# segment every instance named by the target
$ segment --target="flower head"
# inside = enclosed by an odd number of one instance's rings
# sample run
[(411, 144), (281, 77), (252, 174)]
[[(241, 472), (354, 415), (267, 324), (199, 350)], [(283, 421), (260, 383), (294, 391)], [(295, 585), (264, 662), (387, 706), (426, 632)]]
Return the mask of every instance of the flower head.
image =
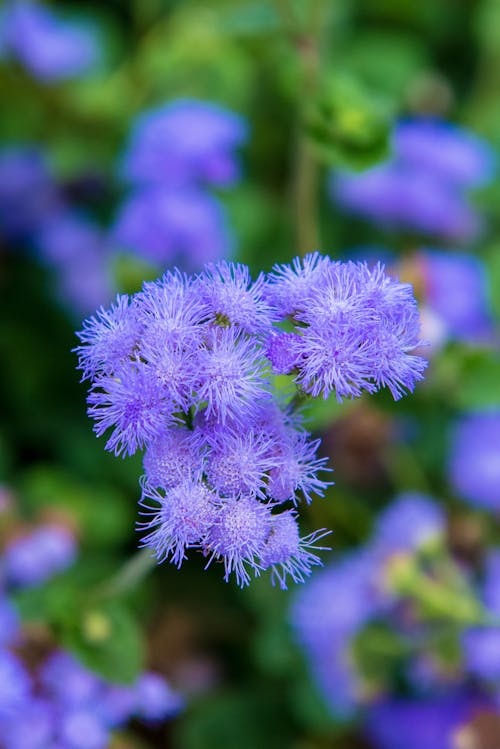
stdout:
[(141, 115), (137, 120), (131, 136), (124, 162), (123, 170), (127, 179), (133, 182), (160, 183), (176, 186), (186, 184), (206, 183), (224, 187), (235, 182), (239, 175), (239, 169), (233, 151), (247, 139), (247, 125), (242, 117), (214, 104), (193, 99), (179, 99)]
[(451, 449), (448, 468), (450, 481), (459, 496), (472, 504), (498, 511), (500, 507), (500, 414), (497, 410), (492, 412), (477, 413), (466, 416), (457, 423), (452, 434)]

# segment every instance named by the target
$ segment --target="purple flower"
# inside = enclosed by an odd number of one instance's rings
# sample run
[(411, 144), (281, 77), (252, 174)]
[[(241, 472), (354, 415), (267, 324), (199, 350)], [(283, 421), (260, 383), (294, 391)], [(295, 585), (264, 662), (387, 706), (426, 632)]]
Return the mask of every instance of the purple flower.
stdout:
[[(276, 514), (278, 504), (323, 496), (330, 483), (319, 476), (328, 460), (316, 456), (320, 444), (306, 432), (291, 393), (278, 392), (268, 359), (280, 367), (288, 346), (293, 347), (295, 385), (314, 396), (335, 389), (338, 398), (388, 386), (396, 399), (420, 379), (426, 362), (411, 353), (418, 343), (418, 316), (411, 288), (387, 276), (381, 266), (336, 263), (314, 254), (288, 267), (278, 267), (268, 279), (261, 275), (253, 282), (246, 266), (221, 262), (193, 278), (175, 270), (148, 284), (130, 300), (120, 296), (115, 306), (85, 323), (78, 350), (81, 370), (92, 380), (88, 402), (98, 436), (112, 429), (106, 448), (120, 456), (145, 447), (141, 530), (147, 532), (141, 544), (151, 547), (160, 561), (167, 559), (180, 566), (189, 547), (199, 550), (211, 561), (223, 562), (226, 581), (233, 572), (241, 587), (266, 568), (284, 589), (288, 577), (302, 582), (319, 560), (314, 552), (323, 530), (301, 538), (294, 513)], [(296, 332), (273, 332), (273, 323), (288, 317)], [(325, 347), (336, 347), (339, 360), (325, 359)], [(291, 309), (286, 304), (287, 294), (294, 300)], [(278, 352), (273, 342), (278, 339), (283, 350)]]
[(137, 345), (142, 328), (136, 317), (135, 309), (130, 304), (130, 299), (125, 295), (118, 295), (115, 304), (106, 310), (101, 306), (95, 315), (84, 321), (82, 330), (77, 334), (84, 345), (75, 348), (79, 358), (79, 368), (83, 370), (83, 378), (93, 377), (99, 373), (110, 374), (123, 365), (130, 359)]
[(150, 367), (137, 360), (134, 365), (130, 364), (121, 368), (113, 376), (103, 375), (97, 379), (88, 397), (88, 414), (95, 420), (94, 431), (100, 437), (109, 429), (113, 430), (106, 444), (106, 449), (118, 455), (131, 455), (161, 434), (164, 428), (174, 423), (174, 404), (159, 381), (151, 375)]
[(56, 717), (53, 705), (49, 702), (42, 699), (29, 698), (23, 705), (21, 713), (15, 714), (8, 720), (0, 726), (2, 745), (6, 749), (47, 749), (48, 747), (56, 749), (70, 749), (61, 747), (54, 741), (54, 734)]
[(100, 695), (102, 683), (100, 679), (81, 664), (71, 655), (64, 651), (57, 651), (50, 656), (43, 666), (40, 673), (40, 679), (47, 695), (69, 708), (75, 709), (83, 705), (91, 706), (100, 699)]
[[(467, 670), (475, 676), (500, 686), (500, 630), (497, 626), (471, 628), (465, 631), (462, 638), (462, 647), (464, 660)], [(484, 577), (481, 588), (481, 596), (485, 609), (486, 615), (497, 620), (500, 615), (500, 551), (494, 550), (489, 553), (486, 559)]]
[(15, 609), (9, 600), (0, 592), (0, 648), (2, 648), (13, 643), (19, 634), (19, 618)]
[(469, 503), (497, 511), (500, 507), (500, 413), (496, 411), (471, 414), (461, 419), (455, 426), (452, 436), (448, 468), (451, 485), (460, 497)]
[(390, 228), (411, 230), (427, 235), (457, 240), (472, 239), (481, 227), (479, 217), (469, 204), (466, 190), (489, 181), (493, 171), (493, 156), (488, 146), (473, 135), (449, 124), (424, 120), (400, 123), (395, 132), (393, 158), (386, 163), (372, 168), (360, 174), (344, 173), (335, 174), (330, 183), (330, 195), (345, 209)]
[(265, 548), (265, 544), (271, 529), (271, 515), (268, 506), (257, 500), (250, 497), (243, 497), (239, 499), (226, 500), (221, 506), (214, 523), (210, 528), (207, 534), (206, 541), (207, 550), (212, 554), (210, 561), (216, 558), (221, 558), (224, 563), (226, 582), (233, 571), (241, 588), (250, 583), (250, 577), (247, 566), (258, 576), (262, 568), (260, 558)]
[(487, 143), (472, 133), (451, 123), (435, 120), (415, 119), (401, 122), (395, 131), (394, 140), (395, 158), (400, 161), (431, 172), (450, 184), (459, 187), (474, 187), (487, 183), (492, 179), (495, 163), (494, 153)]
[(110, 300), (112, 296), (112, 281), (109, 267), (109, 255), (107, 241), (99, 228), (86, 218), (68, 211), (61, 211), (47, 218), (38, 230), (34, 239), (35, 245), (44, 262), (56, 270), (59, 283), (61, 296), (77, 310), (85, 313)]
[(7, 49), (39, 80), (49, 83), (78, 77), (85, 74), (96, 65), (99, 55), (95, 30), (81, 22), (65, 20), (40, 3), (27, 0), (15, 0), (6, 7), (4, 22), (4, 32)]
[(452, 695), (425, 700), (404, 699), (387, 701), (374, 706), (369, 712), (365, 722), (364, 731), (377, 749), (438, 749), (452, 749), (459, 746), (455, 741), (461, 728), (472, 719), (474, 711), (474, 703), (466, 697), (459, 695)]
[(142, 546), (151, 547), (160, 562), (170, 557), (170, 561), (180, 567), (185, 557), (185, 548), (201, 546), (210, 528), (217, 518), (217, 496), (198, 480), (186, 478), (182, 483), (164, 491), (149, 487), (144, 481), (140, 505), (142, 509), (140, 514), (148, 519), (138, 523), (138, 530), (149, 532), (142, 538)]
[(184, 703), (179, 694), (174, 691), (163, 677), (155, 673), (145, 672), (138, 680), (134, 687), (134, 691), (136, 696), (136, 714), (144, 720), (151, 722), (161, 721), (178, 713), (182, 708)]
[(239, 168), (234, 156), (234, 150), (247, 140), (248, 127), (242, 117), (212, 103), (187, 99), (180, 99), (169, 103), (160, 108), (142, 114), (137, 120), (129, 142), (122, 170), (129, 181), (143, 183), (159, 183), (175, 186), (202, 183), (224, 186), (232, 185), (239, 178)]
[(494, 330), (488, 294), (486, 270), (480, 259), (469, 254), (433, 251), (425, 251), (421, 256), (425, 287), (425, 293), (427, 304), (443, 323), (449, 336), (461, 340), (476, 342), (480, 340), (488, 340)]
[(31, 687), (31, 682), (28, 674), (21, 663), (14, 655), (9, 652), (4, 650), (0, 650), (0, 719), (12, 717), (18, 719), (25, 706), (29, 702)]
[(209, 333), (206, 348), (200, 350), (198, 358), (197, 389), (199, 402), (207, 402), (206, 415), (209, 419), (212, 414), (223, 424), (231, 418), (237, 420), (251, 414), (262, 400), (270, 397), (268, 384), (264, 376), (264, 365), (261, 354), (254, 340), (245, 337), (233, 328), (213, 328)]
[(285, 438), (277, 446), (274, 458), (274, 464), (270, 472), (268, 492), (275, 501), (282, 503), (288, 500), (298, 501), (297, 492), (301, 494), (309, 504), (312, 500), (311, 493), (323, 497), (327, 487), (333, 483), (322, 480), (318, 476), (319, 471), (331, 471), (325, 467), (329, 458), (317, 458), (316, 454), (321, 440), (309, 440), (309, 434), (288, 429)]
[(263, 568), (272, 570), (272, 582), (277, 581), (282, 591), (287, 589), (286, 581), (288, 576), (296, 583), (301, 583), (310, 575), (312, 566), (322, 565), (322, 561), (313, 551), (329, 549), (328, 547), (318, 546), (317, 542), (330, 533), (324, 530), (314, 532), (301, 539), (295, 511), (286, 511), (271, 517), (271, 528), (261, 556)]
[(255, 431), (251, 428), (242, 432), (235, 429), (228, 428), (216, 431), (209, 439), (210, 451), (207, 457), (206, 473), (208, 482), (221, 496), (234, 497), (246, 495), (258, 496), (261, 500), (265, 498), (267, 473), (274, 464), (272, 456), (273, 441), (264, 434)]
[(7, 578), (12, 584), (19, 586), (30, 586), (39, 585), (52, 577), (68, 568), (74, 561), (76, 556), (76, 544), (73, 535), (64, 527), (46, 525), (37, 529), (28, 535), (19, 538), (11, 542), (4, 551), (4, 565)]
[(315, 680), (332, 711), (343, 716), (351, 715), (360, 700), (360, 678), (352, 657), (352, 643), (355, 636), (361, 629), (378, 611), (379, 603), (373, 579), (373, 560), (370, 554), (363, 552), (349, 556), (315, 575), (296, 596), (290, 614), (291, 622), (297, 639), (304, 650)]
[(68, 749), (105, 749), (109, 744), (110, 737), (108, 728), (97, 714), (93, 706), (89, 709), (74, 709), (64, 713), (60, 719), (60, 724), (59, 731), (63, 745), (68, 747)]
[(473, 239), (478, 233), (480, 226), (479, 217), (469, 205), (465, 197), (448, 186), (435, 179), (433, 175), (416, 168), (395, 164), (385, 164), (356, 175), (346, 174), (338, 174), (332, 180), (330, 186), (330, 194), (344, 209), (392, 229), (401, 230), (405, 229), (429, 236), (434, 236), (456, 241)]
[(40, 226), (47, 216), (59, 207), (59, 200), (56, 189), (42, 154), (34, 148), (10, 148), (0, 151), (0, 234), (9, 239), (25, 239)]
[(431, 498), (421, 494), (408, 492), (400, 495), (378, 516), (371, 544), (376, 554), (385, 557), (398, 553), (412, 553), (444, 536), (446, 529), (446, 522), (442, 508)]
[(233, 244), (223, 207), (215, 197), (194, 188), (176, 188), (160, 186), (147, 186), (130, 195), (121, 207), (112, 234), (113, 240), (118, 246), (135, 253), (160, 266), (177, 264), (188, 270), (198, 270), (205, 263), (229, 255)]
[(304, 301), (314, 289), (322, 282), (323, 276), (331, 264), (330, 257), (322, 256), (318, 251), (307, 255), (303, 258), (298, 257), (294, 258), (291, 264), (281, 265), (275, 265), (272, 272), (268, 277), (268, 284), (266, 292), (268, 298), (280, 317), (294, 316), (296, 312), (304, 308)]
[(297, 329), (301, 339), (297, 346), (299, 352), (296, 382), (307, 392), (316, 397), (321, 394), (326, 398), (333, 390), (339, 400), (360, 396), (363, 391), (373, 392), (386, 385), (397, 400), (408, 390), (412, 391), (417, 381), (423, 378), (426, 361), (411, 353), (420, 344), (418, 311), (409, 285), (400, 283), (385, 274), (382, 265), (371, 268), (362, 263), (330, 263), (328, 268), (323, 269), (319, 282), (302, 298), (301, 307), (294, 313), (299, 325)]
[(206, 448), (201, 437), (199, 430), (192, 431), (182, 426), (177, 426), (163, 431), (157, 439), (148, 443), (144, 458), (144, 467), (146, 479), (149, 486), (165, 489), (170, 489), (186, 480), (202, 473)]
[(271, 310), (264, 298), (265, 284), (264, 277), (261, 273), (256, 281), (252, 282), (248, 267), (244, 265), (222, 261), (216, 264), (208, 264), (199, 279), (200, 297), (205, 303), (214, 321), (227, 325), (235, 325), (250, 334), (268, 333), (272, 323), (272, 315)]

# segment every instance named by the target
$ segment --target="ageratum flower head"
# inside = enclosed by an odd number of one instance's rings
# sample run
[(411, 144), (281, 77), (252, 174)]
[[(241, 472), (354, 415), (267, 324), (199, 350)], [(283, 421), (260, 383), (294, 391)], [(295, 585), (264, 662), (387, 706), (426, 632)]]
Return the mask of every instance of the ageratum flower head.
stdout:
[(41, 3), (30, 0), (12, 0), (7, 6), (2, 16), (3, 33), (6, 51), (19, 60), (26, 69), (40, 81), (50, 83), (78, 77), (86, 73), (95, 66), (100, 56), (95, 29), (88, 24), (65, 19)]
[(245, 120), (240, 116), (213, 103), (192, 99), (179, 99), (143, 114), (137, 119), (130, 138), (123, 165), (123, 173), (128, 181), (138, 184), (161, 184), (173, 187), (207, 184), (223, 187), (233, 184), (239, 176), (239, 167), (233, 152), (247, 140), (248, 129)]
[(232, 239), (223, 207), (217, 198), (197, 188), (182, 189), (160, 186), (148, 186), (137, 189), (127, 198), (120, 208), (113, 231), (113, 240), (119, 247), (133, 252), (151, 262), (164, 267), (179, 263), (187, 270), (199, 269), (206, 263), (229, 255), (232, 247)]
[[(247, 266), (224, 262), (209, 265), (196, 277), (170, 271), (156, 282), (147, 282), (134, 298), (122, 297), (108, 310), (102, 309), (84, 325), (77, 350), (84, 378), (90, 378), (89, 412), (98, 435), (108, 433), (106, 448), (122, 456), (145, 448), (140, 524), (143, 544), (151, 548), (159, 561), (168, 560), (180, 566), (191, 548), (204, 554), (208, 565), (221, 565), (225, 580), (234, 574), (240, 586), (267, 569), (283, 589), (289, 578), (300, 583), (320, 561), (316, 552), (323, 530), (301, 536), (294, 507), (324, 495), (328, 487), (326, 457), (317, 457), (320, 441), (307, 434), (293, 400), (294, 386), (304, 393), (354, 397), (387, 385), (396, 399), (420, 380), (426, 363), (412, 351), (419, 344), (417, 311), (410, 287), (387, 276), (380, 265), (372, 270), (362, 264), (341, 264), (316, 254), (252, 280)], [(273, 369), (289, 373), (289, 396), (278, 395)], [(287, 346), (293, 350), (293, 364), (285, 365)], [(283, 323), (294, 331), (282, 331)]]
[(473, 413), (465, 416), (455, 425), (451, 438), (451, 446), (448, 469), (450, 482), (459, 497), (472, 504), (491, 510), (498, 511), (500, 507), (500, 413), (497, 409), (492, 411)]
[(392, 158), (384, 164), (375, 166), (360, 174), (343, 172), (333, 176), (330, 185), (330, 194), (345, 209), (391, 229), (406, 230), (451, 240), (467, 240), (476, 236), (481, 226), (480, 218), (469, 202), (468, 190), (491, 181), (494, 169), (494, 158), (491, 149), (478, 138), (464, 130), (447, 123), (423, 119), (401, 122), (394, 132)]

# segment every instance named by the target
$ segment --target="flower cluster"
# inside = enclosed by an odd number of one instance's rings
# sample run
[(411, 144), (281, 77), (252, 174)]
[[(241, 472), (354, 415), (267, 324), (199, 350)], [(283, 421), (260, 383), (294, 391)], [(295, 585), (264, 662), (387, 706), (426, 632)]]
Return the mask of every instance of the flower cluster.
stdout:
[(424, 318), (430, 313), (429, 327), (433, 324), (433, 330), (441, 329), (439, 334), (432, 337), (444, 340), (450, 338), (471, 343), (488, 342), (493, 340), (494, 334), (493, 318), (488, 290), (486, 269), (481, 259), (474, 255), (462, 252), (446, 252), (435, 250), (423, 250), (416, 255), (417, 274), (421, 275), (426, 306)]
[(107, 449), (121, 456), (145, 448), (141, 503), (143, 544), (152, 547), (159, 560), (167, 559), (180, 566), (189, 548), (201, 550), (209, 563), (216, 560), (224, 564), (226, 581), (233, 571), (240, 586), (248, 584), (251, 575), (268, 569), (284, 589), (288, 577), (300, 582), (320, 560), (314, 553), (323, 531), (300, 538), (296, 508), (301, 499), (310, 502), (314, 493), (322, 497), (329, 483), (320, 476), (327, 460), (316, 455), (319, 444), (305, 430), (293, 401), (278, 397), (274, 373), (287, 374), (303, 396), (334, 393), (339, 400), (387, 386), (397, 399), (421, 378), (426, 362), (411, 352), (418, 344), (418, 313), (410, 287), (387, 276), (380, 265), (371, 270), (365, 264), (335, 262), (316, 253), (252, 280), (246, 266), (221, 262), (192, 277), (171, 271), (155, 282), (145, 283), (142, 291), (131, 298), (121, 295), (110, 309), (102, 309), (84, 324), (77, 353), (84, 378), (90, 378), (89, 410), (98, 436), (108, 432)]
[(48, 749), (56, 746), (60, 749), (104, 749), (108, 747), (113, 731), (124, 726), (133, 718), (155, 723), (171, 716), (182, 708), (182, 700), (159, 673), (143, 672), (132, 685), (116, 684), (105, 680), (85, 667), (66, 651), (53, 649), (48, 656), (38, 656), (35, 663), (28, 630), (24, 630), (13, 602), (13, 595), (22, 589), (40, 586), (68, 568), (76, 558), (76, 541), (69, 530), (59, 525), (39, 525), (30, 531), (15, 537), (6, 544), (0, 557), (0, 749)]
[(0, 238), (15, 247), (22, 245), (34, 250), (42, 262), (57, 273), (60, 296), (81, 315), (111, 299), (113, 286), (109, 272), (110, 248), (104, 233), (91, 219), (79, 212), (63, 194), (41, 153), (33, 148), (7, 148), (0, 152)]
[(451, 447), (448, 468), (450, 483), (459, 497), (474, 505), (496, 512), (500, 509), (500, 412), (498, 408), (487, 411), (465, 414), (454, 427), (451, 437)]
[(41, 3), (31, 0), (10, 0), (0, 12), (0, 56), (11, 56), (21, 63), (33, 76), (43, 82), (50, 83), (75, 78), (85, 74), (95, 66), (100, 56), (95, 30), (90, 25), (65, 19)]
[(343, 207), (370, 220), (391, 228), (409, 230), (428, 236), (435, 236), (452, 240), (465, 240), (475, 237), (480, 227), (480, 219), (468, 202), (467, 191), (488, 182), (492, 177), (494, 158), (488, 146), (473, 134), (447, 123), (422, 119), (401, 122), (394, 134), (392, 159), (361, 174), (341, 173), (334, 175), (331, 182), (331, 196)]
[(238, 181), (239, 169), (233, 151), (247, 139), (247, 127), (242, 117), (211, 103), (187, 99), (181, 99), (140, 115), (133, 127), (122, 166), (122, 177), (135, 188), (121, 208), (113, 231), (116, 244), (143, 255), (147, 260), (162, 266), (176, 263), (187, 269), (198, 269), (206, 262), (228, 255), (232, 242), (223, 209), (217, 198), (207, 191), (206, 186), (227, 187)]
[[(500, 634), (495, 624), (500, 613), (500, 551), (490, 551), (479, 573), (479, 582), (473, 586), (474, 573), (455, 566), (445, 550), (447, 528), (446, 519), (439, 504), (429, 497), (416, 494), (405, 494), (396, 498), (378, 518), (372, 537), (366, 545), (320, 573), (297, 595), (290, 615), (297, 638), (304, 649), (316, 680), (333, 713), (346, 717), (365, 707), (365, 731), (379, 749), (396, 749), (401, 746), (441, 749), (463, 730), (465, 735), (478, 710), (497, 713), (500, 706)], [(466, 616), (493, 622), (490, 626), (470, 626), (464, 613), (465, 627), (455, 643), (456, 652), (451, 663), (433, 643), (432, 613), (427, 621), (425, 615), (441, 605), (441, 613), (460, 606), (467, 600), (473, 603)], [(407, 698), (391, 697), (391, 672), (406, 684)], [(377, 650), (377, 643), (382, 644), (377, 673), (365, 670)], [(407, 732), (408, 721), (414, 719), (416, 732), (410, 737)], [(388, 658), (399, 658), (396, 666), (387, 659), (382, 666), (381, 658)], [(456, 588), (452, 595), (446, 586), (451, 584)]]

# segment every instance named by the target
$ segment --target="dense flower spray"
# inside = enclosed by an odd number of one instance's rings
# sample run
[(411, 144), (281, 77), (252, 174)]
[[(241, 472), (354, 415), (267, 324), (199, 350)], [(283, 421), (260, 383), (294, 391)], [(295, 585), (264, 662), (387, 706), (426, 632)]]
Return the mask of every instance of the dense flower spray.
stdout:
[(105, 679), (85, 666), (67, 650), (56, 648), (35, 657), (31, 651), (29, 630), (23, 627), (15, 605), (15, 594), (27, 588), (39, 587), (67, 569), (76, 560), (76, 539), (66, 527), (54, 525), (39, 525), (7, 543), (0, 556), (0, 749), (104, 749), (108, 747), (115, 731), (123, 729), (132, 718), (151, 724), (161, 723), (183, 709), (183, 699), (161, 674), (147, 671), (140, 673), (132, 684), (116, 683)]
[[(421, 379), (427, 362), (411, 352), (420, 344), (418, 312), (411, 287), (386, 275), (381, 265), (371, 269), (363, 263), (340, 263), (315, 253), (252, 280), (247, 266), (223, 262), (206, 266), (205, 271), (191, 278), (175, 270), (144, 286), (132, 299), (121, 295), (110, 309), (101, 309), (84, 324), (77, 353), (84, 378), (90, 379), (89, 414), (94, 420), (97, 435), (108, 434), (106, 448), (118, 455), (129, 455), (145, 447), (140, 526), (144, 545), (151, 547), (160, 561), (167, 559), (180, 567), (190, 547), (202, 551), (208, 563), (222, 562), (226, 581), (233, 572), (242, 587), (266, 568), (284, 589), (288, 578), (300, 583), (320, 559), (315, 552), (325, 530), (300, 537), (296, 506), (327, 490), (325, 459), (316, 457), (319, 444), (304, 428), (296, 403), (307, 395), (352, 398), (387, 386), (396, 400)], [(279, 397), (275, 374), (287, 374), (297, 389), (296, 398)]]
[(469, 240), (476, 236), (481, 227), (481, 219), (469, 202), (468, 191), (487, 183), (492, 179), (495, 163), (493, 152), (486, 143), (473, 134), (449, 123), (425, 118), (416, 118), (399, 123), (394, 134), (392, 159), (358, 174), (346, 172), (333, 174), (330, 184), (330, 193), (337, 203), (349, 211), (388, 228), (408, 231), (449, 240)]

